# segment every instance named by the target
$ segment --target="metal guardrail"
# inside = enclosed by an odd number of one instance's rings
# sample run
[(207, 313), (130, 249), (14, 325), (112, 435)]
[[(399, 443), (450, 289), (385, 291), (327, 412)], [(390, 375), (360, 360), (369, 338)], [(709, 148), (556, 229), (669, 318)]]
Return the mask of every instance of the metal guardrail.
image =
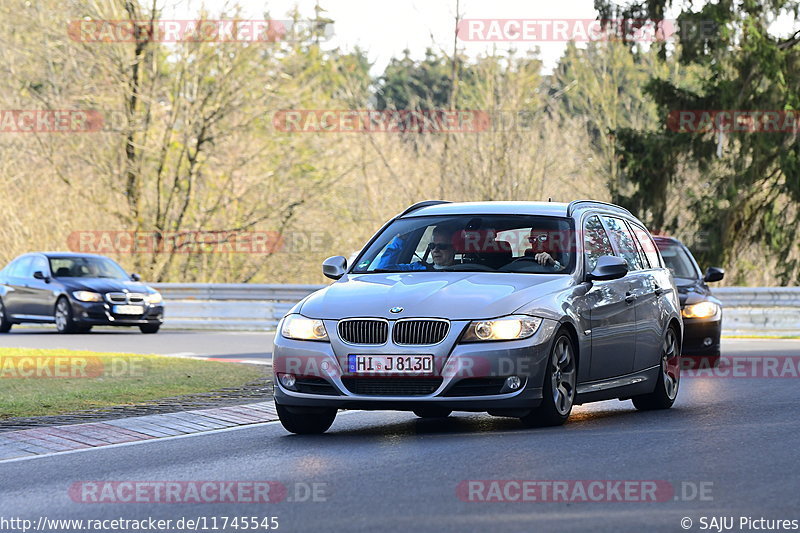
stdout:
[(800, 287), (721, 287), (712, 290), (714, 295), (723, 302), (723, 334), (728, 335), (744, 334), (749, 335), (800, 335)]
[(166, 283), (159, 283), (151, 285), (161, 292), (166, 302), (164, 329), (202, 329), (268, 331), (274, 330), (280, 320), (299, 300), (326, 285), (233, 284)]
[[(326, 285), (234, 284), (161, 283), (152, 285), (163, 294), (167, 304), (164, 328), (177, 329), (211, 329), (273, 331), (279, 320), (298, 301)], [(724, 303), (723, 334), (759, 334), (800, 335), (800, 287), (720, 287), (713, 290), (714, 295)]]

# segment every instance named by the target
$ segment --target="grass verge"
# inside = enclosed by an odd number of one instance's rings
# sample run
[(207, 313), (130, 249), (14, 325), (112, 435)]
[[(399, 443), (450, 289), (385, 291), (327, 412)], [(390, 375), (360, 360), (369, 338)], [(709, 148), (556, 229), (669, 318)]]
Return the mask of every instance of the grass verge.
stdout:
[(0, 348), (0, 419), (23, 416), (37, 416), (61, 414), (78, 410), (141, 403), (179, 395), (208, 392), (221, 388), (238, 387), (264, 376), (262, 368), (250, 365), (148, 355), (92, 352), (88, 351)]

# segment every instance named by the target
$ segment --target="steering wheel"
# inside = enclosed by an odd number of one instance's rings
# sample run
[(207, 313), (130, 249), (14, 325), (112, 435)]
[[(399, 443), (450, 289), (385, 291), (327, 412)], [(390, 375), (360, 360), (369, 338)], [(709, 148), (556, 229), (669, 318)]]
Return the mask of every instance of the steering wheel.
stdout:
[(524, 256), (515, 259), (509, 263), (508, 263), (499, 270), (508, 272), (509, 271), (514, 271), (513, 267), (515, 264), (528, 263), (532, 262), (535, 264), (531, 265), (539, 268), (536, 268), (542, 271), (537, 273), (550, 273), (555, 272), (552, 270), (553, 266), (551, 265), (542, 265), (538, 262), (534, 256)]
[(440, 270), (455, 271), (463, 271), (476, 270), (494, 272), (497, 270), (482, 264), (476, 263), (462, 263), (460, 264), (456, 264), (441, 268)]

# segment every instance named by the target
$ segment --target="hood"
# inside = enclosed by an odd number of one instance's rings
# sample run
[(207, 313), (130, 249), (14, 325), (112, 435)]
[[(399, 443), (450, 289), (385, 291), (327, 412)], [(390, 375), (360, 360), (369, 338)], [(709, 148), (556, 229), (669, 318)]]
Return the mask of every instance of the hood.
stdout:
[[(522, 306), (545, 294), (560, 290), (572, 284), (572, 277), (568, 275), (552, 275), (511, 273), (455, 272), (440, 273), (430, 272), (403, 272), (399, 273), (351, 275), (309, 296), (300, 307), (300, 312), (309, 318), (330, 319), (365, 316), (395, 319), (407, 317), (435, 317), (456, 320), (465, 319), (493, 318), (513, 313)], [(399, 313), (389, 313), (392, 307), (402, 307), (403, 311)]]
[(125, 280), (105, 278), (54, 278), (70, 290), (83, 290), (95, 292), (123, 292), (125, 291), (137, 293), (148, 293), (153, 291), (143, 283), (130, 280)]

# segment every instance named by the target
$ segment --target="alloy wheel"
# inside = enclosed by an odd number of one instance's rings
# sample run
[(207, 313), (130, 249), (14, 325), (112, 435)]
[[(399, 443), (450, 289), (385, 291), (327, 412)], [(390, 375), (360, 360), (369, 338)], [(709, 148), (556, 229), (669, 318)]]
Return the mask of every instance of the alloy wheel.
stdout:
[(575, 396), (576, 372), (575, 360), (572, 348), (566, 337), (560, 337), (553, 351), (551, 362), (551, 379), (552, 391), (555, 408), (561, 415), (565, 415), (570, 412)]
[(663, 347), (663, 352), (661, 364), (662, 370), (662, 378), (664, 382), (664, 389), (670, 400), (674, 400), (677, 395), (680, 378), (680, 364), (677, 344), (677, 339), (673, 329), (669, 328), (665, 337)]
[(67, 329), (69, 316), (68, 304), (65, 299), (60, 299), (56, 307), (55, 316), (55, 321), (57, 329), (60, 331)]

